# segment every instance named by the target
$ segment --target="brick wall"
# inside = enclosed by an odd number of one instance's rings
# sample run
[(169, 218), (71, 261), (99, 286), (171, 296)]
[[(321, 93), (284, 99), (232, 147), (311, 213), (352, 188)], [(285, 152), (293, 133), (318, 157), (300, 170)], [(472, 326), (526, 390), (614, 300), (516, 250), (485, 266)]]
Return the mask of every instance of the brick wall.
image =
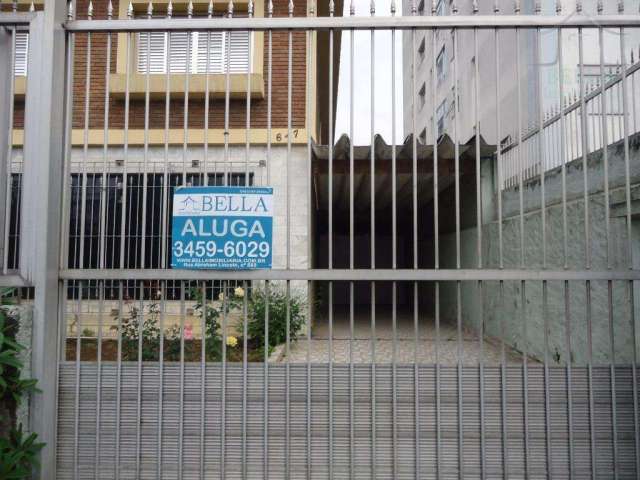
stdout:
[[(89, 128), (104, 128), (105, 79), (107, 55), (107, 34), (91, 34), (90, 89)], [(288, 32), (273, 32), (272, 109), (272, 127), (284, 129), (287, 125), (287, 92)], [(305, 124), (306, 91), (305, 87), (306, 67), (306, 34), (302, 32), (293, 32), (292, 103), (292, 125), (301, 129)], [(84, 112), (87, 54), (87, 34), (83, 33), (75, 36), (73, 100), (73, 128), (84, 128)], [(251, 106), (251, 124), (253, 128), (267, 128), (267, 112), (266, 85), (268, 68), (267, 59), (268, 38), (264, 34), (264, 83), (265, 99), (253, 98)], [(230, 128), (244, 128), (246, 124), (246, 99), (230, 100), (229, 118)], [(109, 127), (116, 129), (124, 127), (124, 99), (110, 97), (109, 110)], [(150, 128), (164, 128), (165, 116), (165, 100), (163, 96), (150, 102), (149, 117)], [(143, 99), (130, 99), (129, 129), (140, 129), (144, 127), (145, 103)], [(184, 97), (176, 94), (171, 99), (169, 110), (170, 116), (170, 128), (182, 128), (184, 120)], [(204, 99), (189, 100), (188, 115), (189, 128), (202, 128), (204, 124)], [(224, 128), (224, 98), (210, 98), (209, 128)], [(94, 5), (94, 19), (106, 19), (107, 0), (95, 0)], [(110, 72), (115, 73), (117, 53), (117, 34), (112, 34)], [(22, 129), (24, 103), (16, 101), (14, 126)], [(286, 16), (288, 0), (274, 0), (274, 16)], [(304, 16), (306, 12), (306, 0), (294, 0), (294, 12), (296, 16)], [(77, 0), (77, 11), (80, 19), (86, 16), (88, 0)], [(118, 12), (118, 2), (114, 1), (114, 12)]]

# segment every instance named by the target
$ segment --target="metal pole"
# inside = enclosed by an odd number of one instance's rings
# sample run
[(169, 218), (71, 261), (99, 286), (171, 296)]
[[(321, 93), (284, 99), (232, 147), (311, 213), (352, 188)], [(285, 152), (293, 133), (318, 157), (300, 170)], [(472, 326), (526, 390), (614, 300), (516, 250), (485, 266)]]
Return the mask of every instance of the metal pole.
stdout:
[(56, 478), (56, 452), (58, 361), (58, 326), (60, 321), (59, 302), (61, 285), (58, 278), (61, 216), (62, 180), (60, 173), (63, 169), (64, 135), (64, 118), (71, 113), (65, 110), (65, 54), (66, 36), (62, 26), (66, 16), (66, 5), (64, 1), (45, 0), (45, 13), (37, 13), (30, 26), (32, 48), (29, 57), (27, 88), (29, 92), (25, 114), (25, 159), (32, 158), (40, 171), (38, 189), (41, 201), (35, 216), (40, 231), (35, 241), (34, 260), (34, 275), (35, 295), (34, 302), (32, 366), (34, 378), (39, 380), (39, 391), (33, 394), (30, 407), (30, 430), (38, 433), (40, 441), (45, 444), (39, 455), (40, 466), (35, 478), (52, 480)]

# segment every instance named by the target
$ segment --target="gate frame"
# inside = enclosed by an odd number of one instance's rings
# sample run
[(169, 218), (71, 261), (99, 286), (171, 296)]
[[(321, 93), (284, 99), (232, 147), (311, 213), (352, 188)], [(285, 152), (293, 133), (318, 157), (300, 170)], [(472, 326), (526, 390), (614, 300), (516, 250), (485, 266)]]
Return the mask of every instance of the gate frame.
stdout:
[[(168, 279), (188, 277), (192, 280), (204, 275), (197, 272), (182, 273), (169, 270), (116, 270), (112, 272), (85, 270), (75, 272), (61, 268), (60, 257), (64, 159), (68, 136), (65, 125), (69, 109), (67, 87), (72, 71), (72, 49), (71, 32), (95, 31), (180, 30), (228, 30), (241, 29), (262, 30), (294, 29), (298, 30), (399, 29), (424, 28), (428, 29), (545, 27), (566, 28), (601, 26), (639, 26), (640, 15), (602, 16), (596, 21), (582, 16), (526, 17), (507, 16), (467, 17), (463, 16), (439, 17), (277, 18), (225, 19), (150, 20), (143, 24), (135, 20), (83, 21), (67, 21), (67, 4), (62, 0), (44, 0), (44, 12), (32, 14), (2, 14), (2, 23), (25, 23), (28, 19), (31, 38), (28, 65), (24, 157), (38, 160), (29, 162), (30, 173), (34, 175), (32, 186), (39, 194), (40, 202), (35, 204), (35, 195), (30, 202), (34, 250), (30, 252), (32, 271), (32, 282), (35, 287), (32, 360), (34, 377), (39, 379), (40, 392), (32, 394), (30, 408), (30, 427), (45, 444), (40, 454), (40, 468), (36, 478), (54, 479), (56, 474), (57, 407), (58, 401), (59, 332), (62, 316), (63, 280), (77, 278), (141, 278), (148, 277)], [(295, 270), (285, 269), (258, 273), (254, 275), (225, 273), (220, 277), (295, 280), (432, 280), (436, 281), (528, 279), (550, 280), (554, 278), (590, 280), (599, 279), (640, 280), (640, 271), (631, 269), (627, 271), (473, 270), (451, 269), (415, 270)], [(4, 92), (0, 91), (0, 102), (5, 102)], [(0, 284), (8, 284), (13, 280), (5, 278)]]
[(29, 23), (30, 41), (25, 107), (24, 166), (33, 177), (27, 192), (32, 192), (28, 222), (21, 224), (21, 233), (29, 228), (33, 250), (28, 252), (31, 259), (27, 280), (35, 287), (32, 339), (32, 376), (38, 379), (39, 390), (31, 395), (29, 410), (30, 430), (38, 433), (39, 440), (45, 444), (40, 453), (40, 465), (33, 477), (44, 480), (56, 479), (56, 459), (58, 372), (60, 308), (61, 283), (58, 273), (59, 269), (63, 180), (62, 172), (65, 147), (66, 90), (67, 70), (67, 34), (62, 26), (67, 19), (67, 6), (64, 0), (44, 0), (44, 11), (33, 14), (12, 14), (32, 17)]

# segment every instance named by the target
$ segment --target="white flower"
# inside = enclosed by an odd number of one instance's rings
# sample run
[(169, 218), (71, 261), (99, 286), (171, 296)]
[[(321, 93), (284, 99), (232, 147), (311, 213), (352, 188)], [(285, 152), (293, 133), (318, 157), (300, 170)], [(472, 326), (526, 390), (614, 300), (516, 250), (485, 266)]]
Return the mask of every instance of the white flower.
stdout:
[(224, 292), (220, 292), (218, 296), (218, 300), (220, 301), (224, 301)]
[(238, 287), (234, 289), (234, 294), (236, 297), (243, 298), (245, 294), (244, 290), (242, 287)]

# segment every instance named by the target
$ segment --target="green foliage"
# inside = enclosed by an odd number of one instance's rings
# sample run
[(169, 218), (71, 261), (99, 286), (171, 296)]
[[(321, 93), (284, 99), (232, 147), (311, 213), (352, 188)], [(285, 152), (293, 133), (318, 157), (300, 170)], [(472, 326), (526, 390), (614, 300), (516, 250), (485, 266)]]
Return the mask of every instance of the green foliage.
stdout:
[[(0, 401), (11, 410), (21, 403), (27, 393), (37, 391), (35, 379), (21, 379), (21, 373), (24, 364), (20, 361), (19, 354), (26, 348), (14, 340), (17, 325), (10, 325), (4, 311), (0, 309)], [(0, 437), (0, 479), (14, 480), (31, 478), (33, 468), (37, 465), (37, 454), (44, 447), (44, 443), (37, 443), (37, 434), (24, 435), (21, 424), (17, 429), (11, 429), (6, 436)], [(0, 291), (0, 304), (4, 305), (12, 303), (12, 290), (5, 289)]]
[[(150, 303), (142, 312), (136, 304), (131, 306), (127, 316), (122, 319), (120, 327), (122, 346), (122, 359), (127, 360), (137, 360), (140, 346), (143, 361), (159, 361), (160, 331), (159, 321), (161, 312), (158, 301)], [(227, 312), (240, 308), (239, 296), (235, 292), (228, 295), (224, 302), (214, 303), (204, 301), (203, 290), (196, 288), (190, 290), (189, 296), (194, 302), (193, 307), (195, 316), (204, 317), (205, 325), (205, 353), (207, 361), (221, 361), (222, 355), (222, 338), (220, 330), (220, 320), (222, 316), (223, 303)], [(181, 340), (183, 333), (179, 325), (172, 325), (164, 331), (164, 359), (171, 361), (179, 360), (181, 352)], [(195, 342), (189, 341), (184, 343), (184, 358), (196, 358), (199, 354), (199, 348)], [(118, 330), (117, 325), (111, 329)], [(142, 342), (138, 342), (141, 335)]]
[(297, 340), (300, 331), (305, 322), (305, 302), (300, 296), (292, 293), (287, 301), (286, 291), (272, 288), (268, 292), (264, 289), (254, 289), (248, 304), (248, 335), (255, 347), (263, 351), (265, 343), (265, 322), (267, 303), (269, 311), (269, 332), (268, 345), (270, 354), (275, 346), (286, 342), (287, 328), (287, 304), (289, 311), (289, 335), (291, 343)]
[(22, 431), (21, 424), (17, 429), (13, 429), (6, 438), (0, 438), (0, 478), (8, 480), (14, 480), (30, 478), (33, 468), (38, 465), (37, 458), (38, 452), (43, 448), (44, 444), (36, 442), (37, 436), (34, 432), (26, 436)]
[(88, 328), (84, 328), (82, 331), (82, 336), (85, 337), (95, 337), (95, 333), (92, 329)]
[[(147, 312), (142, 311), (142, 313), (136, 305), (132, 305), (129, 310), (129, 315), (121, 320), (122, 357), (126, 360), (136, 360), (138, 356), (139, 345), (142, 347), (142, 360), (147, 361), (158, 360), (158, 349), (160, 334), (159, 321), (160, 308), (158, 302), (149, 304)], [(140, 345), (138, 339), (141, 333), (142, 341)], [(117, 330), (117, 326), (111, 327)]]
[[(36, 380), (32, 379), (25, 379), (21, 378), (21, 371), (24, 366), (19, 356), (25, 347), (16, 342), (13, 338), (17, 326), (11, 325), (4, 311), (0, 309), (0, 400), (5, 401), (10, 397), (16, 405), (19, 404), (25, 395), (36, 390)], [(5, 304), (10, 304), (10, 291), (6, 290), (0, 291), (0, 303)]]

